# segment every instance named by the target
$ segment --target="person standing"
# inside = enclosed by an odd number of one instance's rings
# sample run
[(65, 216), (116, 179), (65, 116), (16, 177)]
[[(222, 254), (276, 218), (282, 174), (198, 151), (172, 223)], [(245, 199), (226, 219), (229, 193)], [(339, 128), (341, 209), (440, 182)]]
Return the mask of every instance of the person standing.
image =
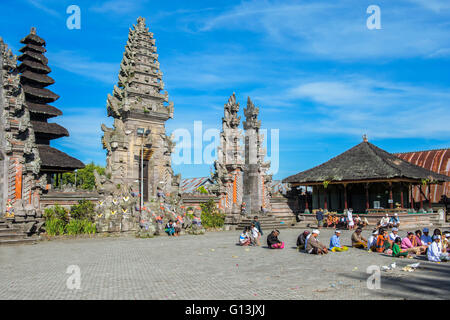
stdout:
[(263, 233), (260, 222), (258, 220), (258, 216), (254, 216), (254, 220), (252, 222), (258, 230), (261, 236), (263, 235)]
[(352, 214), (353, 209), (351, 207), (350, 210), (349, 208), (347, 212), (348, 224), (348, 229), (351, 230), (354, 228), (354, 223), (353, 219)]
[(255, 224), (252, 223), (251, 230), (252, 240), (253, 244), (257, 244), (255, 245), (260, 246), (260, 239), (261, 235), (259, 231), (256, 227)]
[(320, 209), (316, 212), (316, 219), (318, 224), (318, 228), (321, 229), (323, 224), (324, 212), (323, 214), (322, 208), (318, 208)]

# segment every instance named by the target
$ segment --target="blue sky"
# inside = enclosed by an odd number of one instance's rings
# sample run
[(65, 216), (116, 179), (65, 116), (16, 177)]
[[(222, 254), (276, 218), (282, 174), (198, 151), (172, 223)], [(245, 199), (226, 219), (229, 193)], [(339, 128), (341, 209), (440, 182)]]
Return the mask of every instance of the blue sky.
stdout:
[[(139, 16), (144, 16), (155, 37), (166, 89), (175, 106), (175, 118), (167, 122), (168, 134), (179, 127), (193, 131), (194, 120), (203, 120), (203, 129), (220, 128), (224, 104), (234, 91), (243, 109), (248, 95), (260, 109), (261, 127), (280, 130), (279, 169), (274, 178), (279, 179), (317, 165), (360, 143), (365, 132), (371, 142), (390, 152), (401, 152), (450, 147), (450, 2), (446, 0), (382, 0), (240, 1), (191, 1), (113, 0), (107, 1), (17, 0), (0, 3), (0, 35), (17, 55), (21, 38), (28, 34), (31, 26), (37, 27), (37, 33), (47, 41), (47, 56), (56, 84), (49, 88), (62, 97), (54, 105), (65, 113), (54, 120), (69, 129), (70, 137), (57, 140), (51, 144), (86, 162), (105, 163), (105, 153), (101, 146), (101, 123), (112, 124), (106, 116), (106, 96), (117, 82), (117, 75), (129, 29)], [(211, 165), (174, 165), (174, 171), (185, 177), (207, 176)], [(66, 28), (67, 8), (72, 3), (81, 8), (81, 30), (70, 30)], [(366, 27), (367, 7), (374, 4), (381, 8), (381, 30), (370, 30)]]

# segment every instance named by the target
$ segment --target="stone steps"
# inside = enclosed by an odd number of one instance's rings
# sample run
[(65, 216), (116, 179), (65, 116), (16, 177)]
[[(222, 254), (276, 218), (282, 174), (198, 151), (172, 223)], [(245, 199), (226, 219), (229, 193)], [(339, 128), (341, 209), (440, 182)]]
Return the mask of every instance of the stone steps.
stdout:
[(5, 239), (0, 240), (0, 246), (10, 245), (27, 244), (35, 244), (38, 240), (39, 242), (39, 238), (33, 237), (29, 237), (31, 238), (12, 239)]
[(30, 237), (20, 228), (15, 227), (11, 222), (6, 219), (2, 219), (0, 222), (0, 245), (11, 245), (18, 244), (35, 243), (40, 238), (36, 236)]

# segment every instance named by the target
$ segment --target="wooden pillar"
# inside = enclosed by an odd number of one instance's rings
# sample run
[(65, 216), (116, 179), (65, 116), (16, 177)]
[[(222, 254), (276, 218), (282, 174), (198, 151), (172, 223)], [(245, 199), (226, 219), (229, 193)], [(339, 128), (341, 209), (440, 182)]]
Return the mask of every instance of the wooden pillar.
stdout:
[(324, 210), (325, 210), (329, 209), (326, 207), (328, 207), (327, 202), (327, 190), (328, 189), (324, 188)]
[(413, 209), (414, 209), (414, 204), (413, 191), (413, 187), (412, 183), (409, 184), (410, 190), (410, 208)]
[(432, 207), (431, 192), (431, 186), (432, 185), (428, 184), (428, 191), (429, 205), (429, 209), (433, 208)]
[(423, 204), (422, 191), (422, 187), (423, 186), (419, 185), (419, 193), (420, 205), (420, 209), (423, 209)]
[(389, 201), (390, 199), (389, 203), (390, 201), (389, 206), (392, 210), (393, 208), (393, 199), (392, 186), (392, 182), (389, 182)]
[(367, 182), (365, 185), (365, 189), (366, 205), (366, 209), (367, 211), (370, 207), (369, 196), (369, 185)]
[(307, 186), (305, 186), (305, 211), (308, 210), (309, 210), (308, 199)]
[(401, 195), (400, 193), (401, 197), (401, 208), (404, 208), (404, 204), (403, 191), (403, 185), (404, 184), (400, 183), (401, 191)]
[(344, 184), (344, 209), (348, 209), (347, 193), (347, 184)]

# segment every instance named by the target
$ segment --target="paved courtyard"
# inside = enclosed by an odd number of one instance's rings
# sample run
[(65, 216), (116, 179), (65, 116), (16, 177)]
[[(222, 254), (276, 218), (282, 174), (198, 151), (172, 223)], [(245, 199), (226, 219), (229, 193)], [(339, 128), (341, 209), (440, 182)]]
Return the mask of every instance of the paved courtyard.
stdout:
[[(0, 247), (0, 299), (226, 299), (415, 299), (447, 299), (450, 295), (450, 263), (437, 264), (415, 259), (399, 259), (355, 249), (342, 253), (331, 253), (325, 256), (315, 256), (297, 252), (295, 248), (296, 237), (301, 230), (281, 230), (280, 239), (286, 242), (286, 248), (282, 250), (272, 250), (265, 248), (265, 233), (262, 247), (237, 247), (238, 231), (214, 232), (199, 236), (187, 235), (178, 238), (158, 237), (151, 239), (137, 239), (133, 237), (99, 237), (88, 239), (42, 241), (34, 245)], [(365, 272), (369, 265), (382, 266), (397, 262), (397, 268), (392, 271), (381, 272), (381, 290), (367, 290), (366, 280), (370, 276)], [(81, 273), (81, 289), (67, 289), (66, 281), (71, 275), (65, 272), (70, 265), (78, 265)], [(404, 265), (420, 261), (420, 267), (414, 273), (400, 270)], [(319, 238), (327, 245), (333, 230), (323, 230)], [(341, 243), (349, 245), (351, 231), (344, 231)], [(368, 237), (368, 230), (363, 234)]]

